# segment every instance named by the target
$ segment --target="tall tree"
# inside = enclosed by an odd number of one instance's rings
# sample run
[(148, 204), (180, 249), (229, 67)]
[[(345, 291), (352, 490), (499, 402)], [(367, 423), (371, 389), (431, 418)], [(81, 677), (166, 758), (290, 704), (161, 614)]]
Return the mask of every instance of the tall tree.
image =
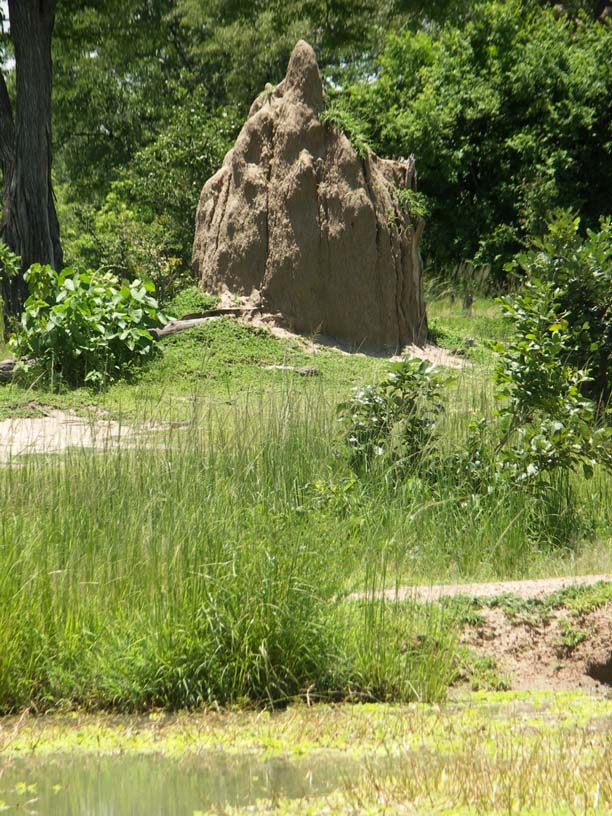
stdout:
[(6, 311), (16, 315), (21, 309), (26, 293), (23, 274), (34, 262), (47, 263), (59, 269), (62, 264), (62, 252), (52, 187), (51, 170), (52, 149), (51, 134), (51, 99), (52, 77), (51, 42), (57, 0), (9, 0), (10, 33), (14, 51), (16, 78), (16, 104), (14, 118), (4, 76), (0, 75), (0, 159), (4, 179), (2, 217), (0, 231), (3, 240), (22, 260), (21, 274), (11, 278), (2, 273), (2, 294)]

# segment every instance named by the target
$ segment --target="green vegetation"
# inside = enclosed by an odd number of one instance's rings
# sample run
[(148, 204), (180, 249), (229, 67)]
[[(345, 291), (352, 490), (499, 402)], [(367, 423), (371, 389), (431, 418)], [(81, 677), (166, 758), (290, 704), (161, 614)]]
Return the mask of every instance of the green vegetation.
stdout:
[[(559, 212), (549, 225), (543, 238), (534, 240), (534, 246), (527, 252), (520, 253), (509, 268), (516, 273), (519, 269), (527, 278), (527, 295), (514, 306), (511, 299), (506, 300), (505, 308), (518, 318), (518, 310), (522, 308), (525, 313), (549, 312), (553, 325), (560, 324), (557, 331), (559, 348), (550, 352), (573, 370), (580, 393), (594, 401), (599, 410), (605, 410), (612, 392), (612, 221), (601, 218), (598, 230), (587, 229), (585, 239), (579, 233), (580, 219), (567, 212)], [(535, 313), (529, 317), (525, 314), (520, 318), (524, 339), (531, 339), (529, 335), (537, 331)], [(534, 364), (536, 347), (533, 342), (524, 349), (532, 352), (526, 367)], [(513, 375), (517, 377), (522, 361), (517, 358)]]
[[(253, 701), (278, 704), (300, 696), (316, 699), (437, 700), (461, 676), (477, 687), (505, 685), (494, 666), (457, 649), (456, 640), (467, 613), (450, 605), (437, 608), (375, 599), (378, 590), (424, 581), (505, 578), (609, 568), (611, 477), (597, 465), (591, 478), (570, 470), (546, 492), (519, 488), (514, 480), (493, 478), (470, 423), (476, 411), (494, 431), (504, 418), (496, 417), (491, 373), (494, 361), (466, 368), (442, 389), (427, 364), (402, 363), (385, 379), (388, 362), (321, 349), (313, 358), (297, 340), (283, 340), (225, 317), (160, 343), (161, 356), (147, 365), (133, 383), (118, 382), (97, 395), (82, 389), (57, 395), (55, 404), (81, 406), (83, 401), (109, 409), (129, 425), (147, 429), (139, 440), (126, 436), (122, 448), (15, 459), (0, 469), (0, 501), (11, 510), (0, 523), (0, 625), (3, 659), (0, 669), (0, 705), (5, 712), (33, 704), (39, 711), (61, 705), (130, 709)], [(357, 462), (349, 431), (347, 448), (335, 408), (344, 395), (345, 406), (359, 407), (359, 421), (382, 435), (361, 439), (368, 451), (382, 443), (385, 454)], [(1, 389), (7, 413), (36, 399), (50, 400), (49, 392), (12, 385)], [(377, 400), (347, 400), (351, 384), (372, 378), (380, 384), (368, 392)], [(314, 362), (321, 376), (306, 379), (291, 371), (261, 367), (288, 362), (296, 366)], [(414, 446), (424, 433), (429, 440), (427, 453)], [(361, 601), (346, 599), (354, 591), (364, 593)]]
[(316, 759), (338, 769), (346, 756), (360, 763), (348, 776), (340, 772), (338, 789), (300, 799), (279, 799), (276, 795), (240, 806), (220, 806), (209, 812), (238, 816), (254, 812), (270, 814), (392, 813), (489, 814), (525, 813), (542, 815), (605, 812), (612, 806), (610, 775), (610, 700), (580, 693), (480, 693), (444, 707), (419, 705), (293, 706), (278, 712), (236, 712), (166, 715), (156, 712), (147, 718), (128, 717), (118, 724), (117, 718), (101, 715), (84, 715), (10, 718), (0, 722), (0, 745), (6, 765), (27, 756), (31, 758), (22, 786), (10, 798), (21, 804), (31, 797), (37, 779), (35, 762), (60, 754), (157, 754), (177, 760), (195, 755), (202, 764), (221, 749), (234, 757), (247, 756), (253, 761), (273, 758)]
[(352, 398), (339, 406), (339, 418), (346, 428), (345, 438), (350, 450), (351, 463), (356, 470), (371, 470), (377, 458), (383, 460), (385, 469), (391, 466), (396, 470), (398, 479), (404, 476), (406, 470), (417, 468), (435, 456), (435, 439), (437, 419), (444, 409), (440, 394), (443, 383), (433, 375), (434, 367), (428, 363), (407, 360), (393, 366), (389, 374), (376, 386), (367, 386), (358, 390)]
[(32, 459), (0, 469), (0, 493), (5, 507), (0, 532), (2, 661), (0, 665), (0, 708), (8, 712), (30, 704), (39, 711), (62, 704), (137, 709), (159, 706), (180, 707), (250, 701), (281, 704), (308, 691), (312, 699), (438, 699), (452, 678), (453, 631), (434, 612), (372, 600), (347, 604), (343, 599), (348, 588), (382, 585), (385, 553), (362, 538), (364, 521), (346, 499), (318, 483), (331, 441), (319, 432), (326, 422), (315, 404), (270, 403), (269, 398), (262, 404), (245, 404), (240, 411), (207, 412), (199, 426), (150, 435), (134, 448), (129, 442), (120, 451), (70, 452), (55, 459)]
[(346, 135), (355, 149), (359, 157), (365, 162), (371, 149), (369, 143), (367, 129), (361, 121), (348, 109), (338, 104), (333, 104), (328, 106), (321, 113), (319, 118), (323, 124), (336, 129)]
[(154, 279), (163, 305), (187, 279), (194, 211), (202, 184), (220, 165), (253, 101), (267, 83), (281, 82), (292, 47), (301, 36), (315, 47), (331, 103), (326, 116), (355, 139), (363, 156), (370, 148), (386, 158), (414, 154), (419, 178), (419, 198), (406, 202), (411, 212), (428, 214), (424, 253), (429, 275), (469, 277), (469, 265), (492, 271), (493, 286), (509, 283), (504, 267), (528, 239), (541, 236), (553, 210), (562, 206), (577, 211), (584, 227), (595, 228), (601, 215), (609, 215), (610, 165), (609, 111), (612, 77), (607, 56), (611, 49), (612, 27), (595, 19), (602, 5), (590, 0), (555, 5), (541, 0), (444, 0), (391, 3), (384, 0), (286, 2), (262, 4), (222, 0), (204, 5), (196, 0), (105, 0), (101, 5), (70, 0), (57, 9), (53, 40), (53, 121), (58, 209), (67, 263), (81, 271), (103, 265), (121, 275)]
[(498, 283), (506, 280), (503, 264), (511, 259), (528, 236), (541, 236), (553, 210), (559, 206), (577, 210), (587, 227), (595, 228), (601, 215), (610, 215), (609, 191), (612, 163), (609, 133), (609, 102), (612, 91), (612, 75), (605, 57), (612, 45), (612, 27), (599, 23), (573, 19), (569, 8), (527, 0), (473, 3), (468, 17), (450, 13), (444, 24), (405, 28), (389, 34), (375, 81), (355, 82), (346, 92), (349, 106), (368, 124), (372, 148), (381, 156), (415, 155), (421, 190), (426, 194), (431, 213), (424, 239), (430, 266), (447, 276), (464, 261), (490, 266)]
[(553, 611), (563, 608), (567, 611), (571, 618), (579, 619), (590, 612), (603, 606), (612, 600), (612, 591), (608, 583), (598, 583), (591, 587), (573, 587), (554, 592), (542, 598), (530, 599), (521, 599), (511, 595), (502, 595), (485, 601), (483, 605), (501, 607), (511, 619), (517, 622), (526, 620), (533, 621), (546, 622)]
[(409, 188), (396, 188), (399, 203), (402, 210), (415, 217), (424, 218), (429, 214), (429, 208), (426, 197), (423, 194)]
[[(0, 323), (0, 359), (13, 351), (24, 358), (19, 379), (0, 388), (0, 417), (44, 418), (55, 407), (86, 415), (99, 440), (92, 448), (26, 455), (0, 440), (0, 712), (115, 709), (123, 712), (253, 705), (281, 709), (296, 701), (441, 702), (455, 683), (502, 690), (510, 683), (495, 661), (461, 645), (461, 629), (484, 618), (482, 606), (464, 600), (431, 604), (393, 600), (381, 593), (410, 585), (608, 571), (612, 563), (612, 455), (608, 404), (612, 371), (611, 66), (612, 29), (586, 1), (556, 6), (534, 0), (272, 2), (174, 0), (47, 3), (54, 26), (53, 172), (67, 270), (36, 264), (25, 273), (29, 291), (21, 323)], [(226, 317), (154, 344), (150, 330), (166, 318), (206, 311), (218, 301), (198, 290), (188, 269), (194, 214), (201, 186), (220, 166), (257, 92), (283, 77), (288, 55), (299, 36), (312, 41), (327, 83), (328, 103), (321, 122), (345, 132), (364, 161), (372, 148), (385, 157), (415, 156), (421, 190), (397, 190), (397, 205), (414, 218), (428, 218), (424, 252), (430, 291), (430, 338), (466, 362), (451, 378), (425, 362), (396, 362), (319, 347)], [(418, 735), (394, 732), (406, 745), (397, 769), (380, 780), (373, 771), (337, 798), (338, 808), (401, 809), (406, 801), (451, 812), (547, 811), (551, 802), (584, 811), (611, 801), (607, 742), (591, 731), (588, 763), (579, 749), (580, 732), (518, 730), (519, 735), (495, 732), (494, 715), (471, 730), (461, 722), (444, 731), (415, 705)], [(563, 605), (557, 648), (560, 660), (581, 647), (585, 614), (611, 601), (607, 586), (530, 601), (507, 595), (493, 600), (514, 623), (542, 623)], [(61, 249), (49, 174), (51, 147), (47, 136), (40, 176), (48, 202), (37, 196), (58, 268)], [(0, 243), (4, 305), (20, 303), (19, 257)], [(5, 100), (15, 96), (10, 37), (1, 36)], [(9, 138), (0, 149), (4, 182), (16, 179)], [(118, 446), (99, 417), (118, 420), (125, 431)], [(10, 135), (13, 121), (4, 103), (1, 133)], [(484, 296), (504, 290), (501, 306)]]
[(24, 359), (21, 365), (26, 370), (33, 368), (36, 375), (42, 375), (52, 390), (63, 382), (71, 386), (86, 384), (101, 386), (125, 373), (130, 365), (140, 358), (151, 355), (153, 348), (153, 338), (148, 329), (164, 323), (165, 319), (152, 295), (155, 290), (153, 282), (136, 280), (120, 283), (109, 273), (89, 271), (78, 274), (68, 268), (59, 273), (47, 265), (34, 264), (24, 276), (31, 293), (26, 301), (20, 328), (11, 339), (10, 344), (18, 356)]

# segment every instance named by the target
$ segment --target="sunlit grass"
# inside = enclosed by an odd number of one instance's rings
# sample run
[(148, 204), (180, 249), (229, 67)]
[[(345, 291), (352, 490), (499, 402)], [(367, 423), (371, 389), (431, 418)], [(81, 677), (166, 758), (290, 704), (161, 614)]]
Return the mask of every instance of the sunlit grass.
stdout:
[[(545, 500), (504, 486), (476, 493), (453, 472), (453, 455), (463, 447), (471, 420), (483, 417), (489, 426), (497, 422), (489, 359), (452, 373), (439, 448), (444, 465), (433, 479), (415, 470), (401, 474), (374, 468), (361, 477), (350, 469), (335, 409), (354, 381), (371, 383), (386, 370), (385, 360), (321, 352), (318, 377), (301, 378), (291, 372), (261, 369), (259, 363), (285, 359), (302, 363), (301, 351), (264, 336), (225, 326), (221, 332), (227, 347), (219, 348), (216, 335), (178, 343), (156, 370), (96, 397), (97, 407), (143, 432), (116, 448), (13, 459), (0, 468), (0, 709), (6, 711), (32, 704), (39, 710), (60, 705), (135, 709), (249, 702), (283, 704), (294, 698), (440, 700), (456, 673), (454, 621), (436, 610), (382, 603), (375, 598), (378, 590), (408, 584), (534, 577), (610, 570), (612, 523), (612, 478), (599, 470), (589, 482), (577, 474), (553, 484)], [(44, 397), (83, 411), (86, 392)], [(228, 379), (209, 388), (206, 376), (225, 373)], [(363, 595), (359, 604), (344, 600), (352, 591)]]

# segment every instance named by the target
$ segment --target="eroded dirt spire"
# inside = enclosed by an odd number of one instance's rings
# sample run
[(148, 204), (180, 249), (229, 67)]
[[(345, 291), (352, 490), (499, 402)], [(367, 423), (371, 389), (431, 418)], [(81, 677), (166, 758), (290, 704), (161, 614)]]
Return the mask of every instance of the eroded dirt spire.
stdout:
[(254, 103), (233, 149), (228, 153), (220, 170), (204, 184), (197, 212), (192, 266), (206, 289), (249, 297), (268, 311), (281, 314), (297, 331), (324, 333), (372, 350), (395, 349), (407, 343), (425, 341), (426, 319), (422, 288), (422, 268), (418, 246), (424, 223), (400, 206), (399, 189), (416, 189), (414, 160), (396, 162), (380, 159), (372, 153), (360, 158), (345, 134), (334, 125), (321, 123), (320, 115), (325, 106), (322, 83), (314, 51), (308, 43), (300, 40), (292, 52), (284, 80), (275, 88), (269, 85)]

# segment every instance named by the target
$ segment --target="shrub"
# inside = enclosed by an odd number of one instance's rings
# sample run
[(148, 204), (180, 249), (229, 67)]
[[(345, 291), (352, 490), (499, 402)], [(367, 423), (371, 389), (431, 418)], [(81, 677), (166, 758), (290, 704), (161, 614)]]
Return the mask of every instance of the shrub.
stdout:
[(416, 465), (426, 453), (432, 453), (437, 432), (437, 421), (443, 409), (441, 398), (442, 381), (436, 374), (434, 366), (427, 362), (408, 359), (396, 364), (380, 384), (361, 387), (351, 399), (338, 405), (339, 417), (345, 428), (345, 437), (351, 452), (351, 465), (357, 469), (369, 470), (376, 459), (402, 469), (409, 465)]
[(148, 329), (166, 322), (153, 295), (155, 286), (149, 281), (118, 282), (112, 274), (90, 271), (79, 274), (68, 268), (59, 273), (48, 266), (35, 264), (26, 273), (25, 278), (31, 293), (26, 301), (20, 328), (10, 341), (15, 352), (26, 359), (22, 366), (40, 368), (53, 387), (59, 381), (74, 386), (86, 383), (101, 386), (125, 373), (133, 363), (150, 355), (153, 349), (153, 338)]
[[(522, 481), (552, 471), (577, 469), (581, 465), (587, 477), (599, 461), (610, 465), (609, 429), (596, 426), (595, 404), (587, 395), (604, 396), (591, 373), (591, 359), (603, 364), (598, 373), (606, 388), (609, 365), (605, 344), (609, 325), (595, 318), (606, 315), (608, 307), (605, 300), (601, 306), (595, 302), (605, 286), (606, 274), (592, 261), (593, 253), (582, 251), (586, 243), (576, 242), (574, 231), (566, 243), (568, 223), (562, 220), (552, 225), (548, 238), (542, 242), (538, 251), (523, 256), (519, 262), (532, 275), (519, 294), (501, 299), (504, 311), (514, 324), (514, 336), (505, 348), (500, 344), (494, 347), (499, 356), (496, 372), (497, 397), (504, 402), (500, 411), (503, 427), (503, 435), (497, 446), (503, 465)], [(588, 241), (600, 245), (600, 237), (590, 233)]]
[[(589, 375), (581, 379), (579, 392), (603, 406), (612, 395), (612, 222), (610, 218), (601, 219), (598, 231), (587, 229), (585, 238), (580, 233), (580, 218), (567, 211), (558, 211), (544, 237), (534, 241), (531, 250), (518, 255), (515, 261), (507, 267), (509, 271), (521, 271), (527, 275), (531, 300), (540, 300), (539, 309), (552, 297), (550, 317), (553, 323), (560, 319), (566, 332), (564, 336), (563, 359), (566, 364), (577, 370), (589, 371)], [(529, 329), (528, 324), (521, 328), (519, 313), (518, 330)]]
[[(165, 305), (184, 286), (193, 282), (190, 266), (195, 214), (202, 185), (221, 165), (235, 138), (240, 122), (233, 107), (211, 111), (202, 88), (192, 94), (181, 92), (169, 121), (153, 141), (135, 152), (129, 163), (119, 171), (103, 201), (93, 206), (80, 203), (77, 207), (68, 200), (63, 202), (61, 217), (65, 254), (75, 266), (104, 268), (126, 279), (149, 278), (155, 282), (159, 300)], [(63, 195), (69, 200), (69, 189), (60, 190), (60, 206)]]
[(5, 323), (5, 305), (2, 291), (6, 286), (10, 289), (10, 279), (19, 274), (21, 266), (21, 258), (10, 250), (10, 248), (2, 241), (0, 241), (0, 345), (4, 342), (5, 338), (9, 331), (8, 327)]

